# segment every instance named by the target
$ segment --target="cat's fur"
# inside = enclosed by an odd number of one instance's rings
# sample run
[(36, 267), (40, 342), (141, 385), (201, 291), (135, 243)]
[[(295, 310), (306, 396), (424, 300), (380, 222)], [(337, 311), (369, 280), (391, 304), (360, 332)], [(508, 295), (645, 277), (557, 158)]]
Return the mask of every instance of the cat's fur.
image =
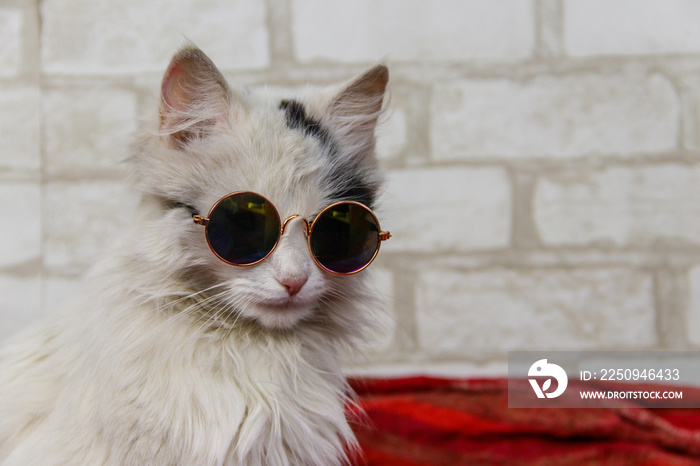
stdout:
[[(330, 465), (342, 462), (355, 441), (344, 414), (349, 390), (340, 369), (340, 357), (362, 337), (369, 301), (365, 272), (350, 276), (333, 276), (317, 267), (310, 256), (301, 219), (291, 221), (273, 255), (254, 267), (233, 267), (217, 259), (206, 245), (203, 228), (192, 223), (192, 213), (205, 214), (222, 195), (238, 190), (251, 190), (269, 198), (284, 218), (296, 213), (311, 218), (330, 202), (355, 198), (371, 205), (381, 184), (374, 152), (374, 128), (381, 109), (388, 76), (385, 66), (377, 66), (347, 85), (310, 93), (302, 100), (283, 100), (231, 88), (211, 61), (197, 48), (188, 45), (174, 57), (162, 83), (160, 108), (139, 131), (131, 159), (136, 187), (143, 194), (145, 214), (134, 214), (135, 228), (91, 270), (79, 308), (25, 332), (0, 353), (0, 462), (4, 465), (305, 465)], [(293, 297), (286, 289), (304, 284)]]

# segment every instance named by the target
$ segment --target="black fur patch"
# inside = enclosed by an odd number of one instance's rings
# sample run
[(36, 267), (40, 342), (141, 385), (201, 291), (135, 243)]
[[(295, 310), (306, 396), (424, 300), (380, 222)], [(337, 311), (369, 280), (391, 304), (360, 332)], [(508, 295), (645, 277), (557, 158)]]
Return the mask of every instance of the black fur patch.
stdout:
[(280, 104), (280, 109), (285, 111), (287, 127), (298, 130), (308, 135), (318, 138), (321, 143), (325, 145), (330, 145), (330, 137), (326, 129), (321, 126), (320, 122), (306, 115), (306, 111), (303, 104), (294, 100), (283, 100)]
[[(363, 180), (355, 166), (351, 164), (338, 164), (330, 177), (331, 185), (338, 187), (331, 195), (332, 199), (358, 201), (371, 208), (375, 202), (376, 190)], [(327, 152), (328, 156), (332, 158), (337, 158), (338, 149), (331, 139), (329, 132), (321, 125), (319, 121), (307, 116), (304, 104), (294, 100), (282, 100), (279, 108), (285, 112), (287, 127), (300, 131), (307, 135), (317, 138)]]
[[(332, 177), (333, 185), (338, 187), (332, 195), (333, 199), (357, 201), (373, 209), (373, 207), (377, 191), (370, 186), (355, 173), (351, 175), (343, 172), (352, 171), (351, 167), (340, 167)], [(344, 180), (348, 180), (343, 187), (337, 180)]]

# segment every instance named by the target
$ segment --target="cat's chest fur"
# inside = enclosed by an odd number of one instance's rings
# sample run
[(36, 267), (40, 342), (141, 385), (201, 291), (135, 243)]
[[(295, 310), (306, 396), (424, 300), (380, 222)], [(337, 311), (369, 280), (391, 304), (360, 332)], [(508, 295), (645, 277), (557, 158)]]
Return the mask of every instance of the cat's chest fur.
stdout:
[(107, 444), (139, 442), (139, 447), (130, 449), (114, 464), (332, 464), (343, 447), (340, 437), (353, 438), (345, 420), (346, 385), (338, 371), (339, 359), (332, 347), (313, 345), (320, 338), (315, 329), (272, 337), (253, 333), (253, 339), (241, 342), (241, 336), (218, 332), (210, 337), (215, 341), (189, 341), (187, 325), (180, 331), (169, 329), (160, 344), (153, 345), (157, 335), (143, 335), (143, 348), (134, 348), (132, 360), (126, 359), (122, 368), (108, 368), (103, 382), (120, 389), (117, 402), (110, 398), (115, 395), (96, 392), (97, 402), (103, 409), (99, 416), (120, 420), (115, 424), (121, 428), (113, 433), (118, 439), (107, 439)]
[[(193, 337), (193, 321), (172, 319), (168, 314), (159, 315), (137, 304), (138, 295), (125, 295), (120, 305), (111, 305), (108, 313), (83, 314), (81, 321), (65, 322), (70, 328), (53, 327), (36, 333), (14, 352), (19, 353), (10, 369), (0, 370), (0, 382), (3, 388), (0, 405), (5, 416), (0, 422), (0, 438), (7, 440), (0, 454), (7, 465), (93, 464), (134, 465), (150, 464), (275, 465), (334, 464), (352, 437), (344, 413), (347, 389), (333, 345), (320, 344), (319, 330), (311, 326), (299, 331), (271, 335), (249, 328), (220, 329)], [(85, 336), (96, 319), (112, 332), (109, 337)]]

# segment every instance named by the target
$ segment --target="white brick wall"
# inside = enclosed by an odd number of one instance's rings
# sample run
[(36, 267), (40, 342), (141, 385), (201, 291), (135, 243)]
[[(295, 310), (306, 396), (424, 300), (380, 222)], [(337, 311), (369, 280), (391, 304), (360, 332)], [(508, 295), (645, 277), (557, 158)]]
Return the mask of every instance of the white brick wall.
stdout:
[(0, 88), (0, 170), (4, 168), (19, 169), (38, 169), (40, 165), (40, 126), (41, 122), (40, 91), (38, 86), (27, 86), (20, 84), (11, 84)]
[(74, 182), (53, 182), (45, 186), (44, 218), (45, 222), (44, 229), (48, 234), (45, 242), (44, 261), (45, 266), (52, 270), (64, 270), (72, 272), (84, 270), (98, 259), (102, 254), (117, 238), (120, 232), (131, 226), (138, 203), (127, 190), (123, 182), (87, 181)]
[(27, 262), (40, 260), (41, 254), (41, 231), (40, 200), (41, 194), (40, 185), (34, 182), (6, 181), (0, 185), (0, 196), (4, 218), (0, 223), (0, 268), (16, 265), (21, 267)]
[(555, 245), (580, 245), (601, 241), (624, 247), (632, 246), (647, 247), (658, 241), (665, 240), (670, 244), (677, 244), (681, 241), (700, 245), (700, 172), (700, 166), (690, 166), (678, 164), (657, 164), (641, 167), (617, 167), (586, 173), (575, 173), (557, 176), (544, 176), (536, 187), (534, 197), (534, 217), (543, 243)]
[(388, 117), (382, 121), (381, 127), (377, 131), (378, 140), (376, 150), (380, 159), (388, 159), (398, 156), (404, 150), (407, 140), (406, 115), (404, 111), (400, 109), (391, 109), (388, 114)]
[(268, 65), (268, 34), (265, 21), (265, 3), (254, 0), (193, 0), (179, 1), (176, 5), (167, 0), (152, 0), (145, 3), (139, 0), (47, 0), (41, 3), (44, 23), (42, 55), (45, 72), (52, 74), (88, 73), (92, 74), (133, 73), (146, 70), (163, 73), (175, 44), (181, 44), (188, 38), (206, 50), (223, 69), (255, 68)]
[(431, 62), (436, 60), (495, 59), (517, 60), (531, 56), (534, 50), (533, 0), (504, 0), (497, 2), (487, 2), (479, 0), (437, 0), (430, 2), (419, 0), (389, 0), (378, 2), (371, 0), (358, 0), (350, 2), (331, 2), (323, 0), (292, 0), (293, 12), (293, 33), (296, 55), (302, 62), (325, 60), (345, 62), (373, 62), (388, 58), (392, 61), (422, 61)]
[(395, 236), (383, 245), (373, 280), (387, 301), (384, 324), (367, 358), (352, 362), (354, 371), (397, 374), (412, 370), (455, 374), (504, 372), (507, 349), (564, 348), (700, 348), (700, 27), (700, 6), (696, 0), (402, 0), (338, 2), (315, 0), (186, 0), (181, 2), (124, 0), (1, 0), (0, 5), (0, 205), (7, 217), (0, 224), (0, 341), (80, 291), (80, 275), (129, 223), (136, 202), (125, 189), (121, 165), (136, 116), (149, 107), (170, 56), (187, 36), (207, 52), (234, 83), (289, 89), (350, 79), (376, 60), (388, 60), (391, 72), (391, 111), (379, 133), (378, 151), (389, 178), (379, 211), (381, 224)]
[(22, 34), (23, 16), (21, 10), (9, 8), (7, 9), (0, 9), (0, 43), (3, 47), (0, 47), (0, 78), (14, 77), (19, 73), (21, 64), (22, 40)]
[(41, 283), (38, 271), (35, 273), (11, 276), (0, 274), (0, 320), (2, 324), (0, 328), (0, 341), (6, 341), (18, 332), (22, 330), (42, 316), (41, 307)]
[(503, 248), (509, 244), (510, 228), (511, 193), (507, 173), (501, 169), (487, 168), (435, 168), (422, 170), (411, 169), (391, 172), (388, 179), (387, 194), (383, 207), (386, 219), (382, 226), (390, 230), (394, 236), (382, 247), (388, 251), (425, 252), (445, 252)]
[(700, 346), (700, 265), (693, 267), (688, 273), (690, 293), (690, 299), (688, 309), (686, 330), (688, 339), (694, 346)]
[[(128, 90), (106, 86), (95, 86), (81, 84), (75, 87), (50, 89), (45, 92), (43, 102), (46, 150), (46, 168), (53, 172), (69, 172), (79, 169), (114, 168), (127, 157), (128, 148), (125, 144), (135, 128), (138, 115), (136, 97), (134, 93)], [(77, 134), (83, 134), (79, 139), (73, 136)]]
[(700, 3), (694, 0), (564, 0), (564, 29), (566, 33), (566, 49), (574, 56), (609, 55), (648, 55), (696, 53), (700, 52)]
[(485, 80), (449, 83), (436, 85), (431, 109), (432, 119), (431, 131), (432, 153), (435, 160), (451, 160), (465, 158), (520, 157), (570, 157), (594, 154), (621, 154), (650, 153), (672, 150), (677, 147), (679, 130), (679, 101), (670, 82), (661, 75), (644, 76), (602, 76), (586, 74), (579, 76), (556, 77), (544, 76), (524, 82), (508, 80)]
[(53, 276), (50, 274), (43, 275), (41, 295), (43, 300), (42, 306), (46, 313), (52, 313), (61, 312), (72, 305), (74, 299), (76, 299), (84, 288), (84, 286), (80, 276)]
[(510, 350), (541, 350), (608, 349), (653, 346), (656, 342), (655, 318), (651, 276), (642, 272), (628, 269), (538, 269), (518, 270), (498, 268), (463, 272), (447, 270), (430, 270), (420, 273), (417, 292), (417, 305), (418, 337), (422, 350), (433, 356), (471, 357), (478, 358), (500, 357), (502, 352)]

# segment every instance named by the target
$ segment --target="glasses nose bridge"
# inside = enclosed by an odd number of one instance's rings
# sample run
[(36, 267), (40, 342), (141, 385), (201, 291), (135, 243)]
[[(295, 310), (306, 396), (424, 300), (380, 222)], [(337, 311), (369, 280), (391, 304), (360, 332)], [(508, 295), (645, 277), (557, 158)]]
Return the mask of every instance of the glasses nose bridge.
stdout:
[(308, 237), (310, 234), (310, 225), (308, 221), (305, 217), (302, 217), (298, 214), (293, 214), (285, 219), (282, 224), (280, 230), (280, 236), (282, 236), (283, 235), (288, 224), (293, 220), (300, 217), (304, 224), (305, 228), (305, 232)]

